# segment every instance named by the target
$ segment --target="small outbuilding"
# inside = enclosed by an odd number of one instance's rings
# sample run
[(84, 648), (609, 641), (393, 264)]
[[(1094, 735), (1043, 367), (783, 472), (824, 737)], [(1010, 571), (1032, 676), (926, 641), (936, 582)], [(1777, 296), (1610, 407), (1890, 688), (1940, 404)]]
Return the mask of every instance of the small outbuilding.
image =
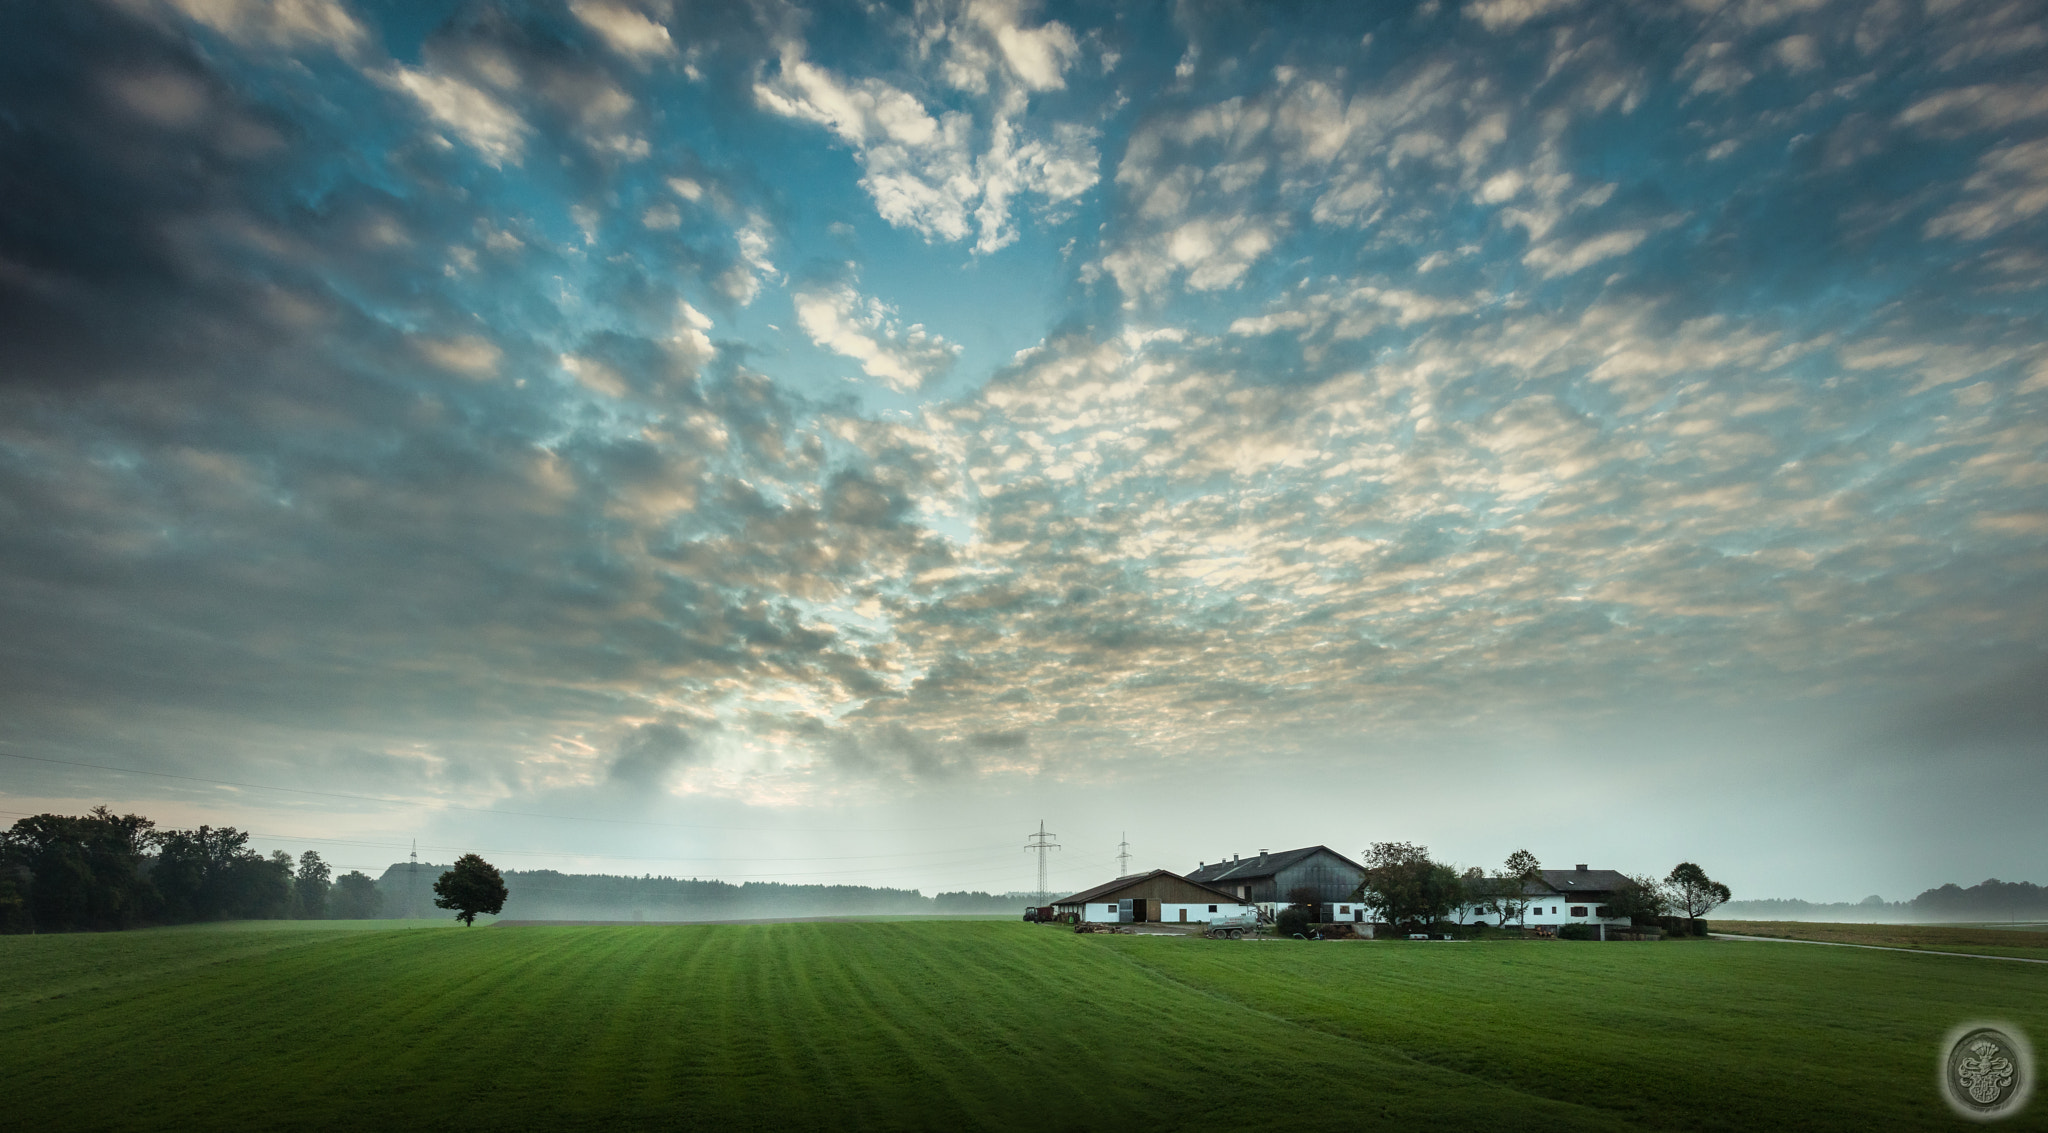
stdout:
[(1148, 873), (1128, 875), (1059, 899), (1054, 903), (1059, 914), (1074, 914), (1080, 921), (1100, 923), (1204, 923), (1219, 915), (1251, 913), (1252, 906), (1214, 888), (1207, 887), (1165, 870), (1154, 870)]

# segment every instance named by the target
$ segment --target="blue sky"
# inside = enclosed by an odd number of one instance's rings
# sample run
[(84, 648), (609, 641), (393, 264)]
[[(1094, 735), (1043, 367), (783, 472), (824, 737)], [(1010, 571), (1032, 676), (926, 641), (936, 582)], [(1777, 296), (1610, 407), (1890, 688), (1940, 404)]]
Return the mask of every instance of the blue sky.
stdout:
[[(1858, 897), (2036, 870), (2048, 568), (2048, 346), (2040, 286), (2048, 195), (2048, 26), (2024, 4), (1513, 0), (1384, 5), (678, 4), (647, 0), (421, 6), (314, 0), (100, 0), (9, 11), (0, 84), (0, 556), (0, 752), (415, 803), (399, 807), (0, 760), (8, 812), (117, 802), (172, 821), (221, 821), (379, 856), (400, 838), (506, 847), (546, 864), (743, 876), (859, 832), (866, 880), (936, 887), (1021, 888), (1032, 868), (1014, 846), (1041, 816), (1066, 830), (1073, 883), (1096, 879), (1124, 831), (1169, 869), (1260, 845), (1417, 840), (1472, 865), (1518, 849), (1642, 872), (1694, 858), (1750, 896)], [(490, 818), (446, 803), (604, 820)]]

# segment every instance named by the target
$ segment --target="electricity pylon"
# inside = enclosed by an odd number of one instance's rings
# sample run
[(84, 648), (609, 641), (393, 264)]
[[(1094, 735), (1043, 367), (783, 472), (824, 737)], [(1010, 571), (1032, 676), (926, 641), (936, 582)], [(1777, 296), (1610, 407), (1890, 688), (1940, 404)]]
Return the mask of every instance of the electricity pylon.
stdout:
[(1127, 831), (1121, 836), (1124, 840), (1119, 843), (1120, 852), (1117, 856), (1119, 862), (1118, 877), (1128, 876), (1130, 872), (1128, 865), (1131, 856), (1128, 851)]
[(1046, 851), (1060, 849), (1060, 845), (1050, 840), (1055, 836), (1045, 830), (1042, 819), (1038, 833), (1028, 836), (1026, 847), (1027, 851), (1037, 851), (1039, 859), (1038, 866), (1038, 899), (1042, 902), (1048, 898)]

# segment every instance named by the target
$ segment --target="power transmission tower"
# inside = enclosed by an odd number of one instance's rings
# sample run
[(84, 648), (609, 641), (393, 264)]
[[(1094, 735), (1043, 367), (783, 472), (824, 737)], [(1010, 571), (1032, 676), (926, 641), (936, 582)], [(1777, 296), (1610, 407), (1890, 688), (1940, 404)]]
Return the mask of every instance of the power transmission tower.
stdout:
[(1130, 872), (1128, 865), (1131, 856), (1128, 851), (1127, 831), (1121, 836), (1124, 840), (1119, 843), (1120, 853), (1116, 856), (1119, 862), (1118, 877), (1128, 876)]
[(1060, 845), (1051, 841), (1054, 835), (1045, 831), (1042, 819), (1040, 829), (1036, 834), (1028, 836), (1026, 847), (1027, 851), (1037, 851), (1039, 859), (1038, 866), (1038, 899), (1042, 902), (1048, 897), (1046, 851), (1060, 849)]

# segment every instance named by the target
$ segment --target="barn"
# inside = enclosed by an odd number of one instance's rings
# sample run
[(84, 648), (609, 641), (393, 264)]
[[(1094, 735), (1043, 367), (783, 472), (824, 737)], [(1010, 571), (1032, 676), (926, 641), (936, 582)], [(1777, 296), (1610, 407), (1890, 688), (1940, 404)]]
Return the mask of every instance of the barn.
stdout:
[(1186, 877), (1192, 883), (1221, 890), (1238, 900), (1257, 905), (1263, 917), (1271, 919), (1297, 889), (1313, 890), (1316, 904), (1345, 904), (1343, 920), (1353, 920), (1353, 897), (1366, 872), (1363, 866), (1324, 846), (1318, 845), (1274, 853), (1261, 849), (1253, 859), (1234, 855), (1230, 860), (1202, 864)]
[(1083, 922), (1118, 923), (1125, 921), (1201, 924), (1220, 914), (1251, 912), (1251, 907), (1224, 892), (1198, 884), (1167, 870), (1154, 870), (1148, 873), (1127, 875), (1054, 901), (1059, 914), (1074, 914)]

